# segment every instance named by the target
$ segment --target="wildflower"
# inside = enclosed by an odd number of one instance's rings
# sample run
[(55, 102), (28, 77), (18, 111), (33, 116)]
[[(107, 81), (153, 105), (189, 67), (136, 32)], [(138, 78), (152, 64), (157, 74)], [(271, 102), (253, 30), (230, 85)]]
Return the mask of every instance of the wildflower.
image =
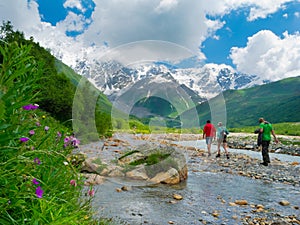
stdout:
[(70, 185), (75, 186), (76, 188), (77, 185), (76, 180), (72, 179), (71, 181), (70, 179)]
[(95, 190), (91, 188), (90, 189), (88, 192), (88, 195), (92, 197), (94, 196), (95, 192)]
[(34, 160), (34, 164), (35, 163), (39, 165), (41, 164), (41, 163), (40, 159), (36, 157)]
[(30, 130), (29, 133), (31, 136), (35, 134), (35, 131), (34, 130)]
[(22, 107), (24, 110), (31, 110), (32, 104), (28, 104), (30, 105), (26, 105)]
[(32, 181), (33, 184), (38, 185), (39, 183), (36, 179), (35, 177)]
[(40, 106), (37, 104), (33, 104), (35, 105), (30, 104), (28, 105), (26, 105), (22, 107), (23, 109), (28, 111), (29, 110), (34, 110), (38, 108)]
[(34, 110), (38, 108), (40, 106), (37, 104), (35, 104), (31, 106), (31, 110)]
[(36, 195), (38, 198), (42, 198), (43, 194), (44, 191), (42, 190), (40, 186), (39, 185), (36, 189)]
[(22, 142), (26, 142), (30, 139), (27, 137), (21, 137), (19, 140)]
[(44, 115), (41, 117), (44, 119), (47, 117)]
[(41, 126), (40, 122), (36, 122), (36, 126), (39, 126), (37, 127)]
[(62, 135), (58, 130), (57, 135), (57, 137), (61, 137)]
[(47, 132), (49, 129), (49, 127), (47, 126), (45, 126), (44, 130)]
[(78, 147), (80, 143), (80, 142), (77, 138), (73, 138), (72, 143), (72, 144), (74, 147)]

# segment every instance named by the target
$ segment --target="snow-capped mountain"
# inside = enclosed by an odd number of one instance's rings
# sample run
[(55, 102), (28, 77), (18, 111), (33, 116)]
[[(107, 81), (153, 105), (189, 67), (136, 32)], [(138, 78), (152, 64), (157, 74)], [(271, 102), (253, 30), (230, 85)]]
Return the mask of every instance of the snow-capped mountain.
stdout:
[[(116, 98), (124, 89), (129, 88), (134, 84), (143, 80), (144, 79), (151, 79), (156, 82), (173, 82), (175, 86), (181, 86), (195, 101), (195, 95), (198, 102), (211, 98), (225, 90), (232, 89), (240, 89), (260, 84), (263, 82), (255, 75), (249, 75), (240, 73), (236, 71), (231, 67), (227, 65), (207, 64), (198, 68), (180, 68), (168, 67), (167, 65), (155, 63), (148, 63), (130, 66), (125, 66), (120, 63), (114, 61), (104, 62), (94, 61), (90, 63), (86, 61), (79, 61), (74, 69), (75, 71), (89, 79), (92, 83), (112, 100)], [(164, 81), (163, 81), (157, 78), (164, 78)]]

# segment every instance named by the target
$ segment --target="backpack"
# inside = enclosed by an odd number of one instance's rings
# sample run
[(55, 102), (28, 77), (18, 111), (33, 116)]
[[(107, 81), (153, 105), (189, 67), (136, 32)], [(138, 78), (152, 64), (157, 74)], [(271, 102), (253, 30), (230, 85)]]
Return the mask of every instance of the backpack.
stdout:
[(223, 139), (226, 138), (229, 133), (226, 129), (223, 129), (220, 134), (221, 134), (221, 136)]

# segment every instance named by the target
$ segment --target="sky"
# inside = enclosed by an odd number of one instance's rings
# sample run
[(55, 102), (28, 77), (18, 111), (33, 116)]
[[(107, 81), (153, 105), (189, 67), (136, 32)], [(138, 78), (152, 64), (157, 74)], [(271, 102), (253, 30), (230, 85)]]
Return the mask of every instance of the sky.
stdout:
[(197, 66), (208, 63), (229, 65), (241, 73), (254, 74), (268, 80), (277, 80), (300, 75), (300, 0), (169, 0), (0, 0), (0, 21), (11, 21), (14, 28), (24, 33), (26, 38), (32, 37), (44, 47), (51, 50), (54, 55), (70, 66), (74, 67), (78, 59), (91, 59), (120, 46), (148, 40), (172, 43), (187, 49), (198, 58), (186, 64), (190, 66)]

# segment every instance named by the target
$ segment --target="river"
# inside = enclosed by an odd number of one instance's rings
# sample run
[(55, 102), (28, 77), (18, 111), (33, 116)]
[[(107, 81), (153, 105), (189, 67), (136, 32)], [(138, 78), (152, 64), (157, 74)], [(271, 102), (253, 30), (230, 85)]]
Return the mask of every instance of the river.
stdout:
[[(201, 159), (195, 159), (187, 158), (189, 168), (188, 179), (180, 184), (171, 186), (165, 185), (149, 185), (140, 181), (127, 180), (122, 178), (110, 178), (103, 184), (95, 187), (96, 193), (92, 203), (93, 209), (97, 212), (96, 216), (108, 218), (113, 218), (116, 224), (186, 224), (243, 224), (244, 218), (252, 218), (260, 216), (268, 217), (274, 220), (282, 218), (289, 215), (295, 215), (300, 217), (299, 207), (300, 199), (300, 194), (299, 187), (280, 183), (272, 183), (231, 174), (221, 173), (204, 172), (201, 168)], [(181, 141), (175, 143), (185, 146), (193, 146), (205, 148), (205, 144), (203, 140), (197, 141)], [(296, 161), (300, 162), (300, 157), (291, 156), (279, 154), (271, 154), (271, 157), (275, 157), (287, 161)], [(253, 157), (261, 157), (260, 153), (235, 149), (230, 149), (230, 152), (249, 154)], [(246, 206), (231, 206), (230, 203), (243, 198), (249, 202)], [(263, 205), (266, 210), (263, 215), (253, 211), (253, 207), (259, 204)], [(290, 202), (290, 206), (283, 206), (278, 203), (282, 200), (286, 200)], [(182, 196), (183, 200), (177, 200), (173, 199), (173, 194), (178, 194)], [(123, 186), (129, 187), (129, 191), (116, 192)], [(216, 146), (213, 146), (212, 151), (216, 151)]]

